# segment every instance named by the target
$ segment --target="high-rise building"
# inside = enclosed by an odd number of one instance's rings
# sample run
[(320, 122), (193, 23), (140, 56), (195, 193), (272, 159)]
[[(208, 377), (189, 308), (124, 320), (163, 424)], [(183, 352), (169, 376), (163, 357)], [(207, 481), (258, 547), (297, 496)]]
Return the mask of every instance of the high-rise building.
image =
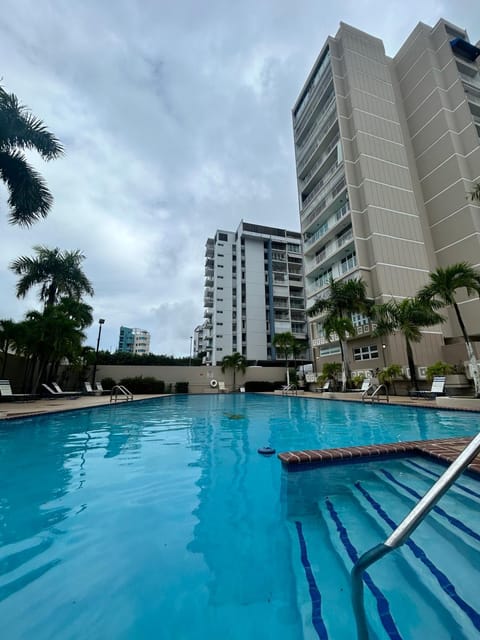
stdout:
[[(330, 279), (362, 278), (376, 303), (413, 296), (428, 280), (429, 272), (463, 260), (480, 267), (480, 207), (466, 197), (480, 177), (480, 49), (469, 42), (467, 32), (441, 19), (433, 29), (420, 22), (393, 59), (386, 56), (382, 40), (342, 23), (335, 37), (328, 37), (292, 110), (301, 226), (304, 252), (307, 308), (320, 296), (327, 296)], [(352, 317), (358, 335), (349, 344), (349, 358), (355, 370), (376, 368), (392, 362), (405, 364), (405, 351), (401, 336), (375, 338), (368, 319), (358, 314)], [(424, 330), (422, 342), (415, 346), (416, 361), (421, 367), (450, 355), (450, 361), (466, 359), (462, 345), (453, 346), (461, 332), (453, 314), (446, 324)], [(340, 352), (338, 343), (329, 343), (324, 335), (321, 315), (310, 319), (309, 328), (317, 369)], [(459, 301), (470, 334), (479, 333), (480, 301), (465, 294)]]
[(205, 285), (204, 300), (206, 324), (203, 328), (203, 346), (207, 353), (206, 362), (214, 365), (222, 361), (223, 357), (238, 351), (250, 361), (278, 359), (271, 341), (277, 333), (291, 332), (299, 341), (305, 341), (305, 350), (299, 357), (306, 357), (306, 340), (307, 336), (301, 246), (301, 235), (297, 232), (242, 222), (236, 232), (217, 230), (215, 237), (207, 239), (205, 255)]
[(150, 353), (150, 332), (136, 328), (130, 328), (122, 326), (120, 328), (119, 342), (118, 351), (131, 353), (141, 355)]

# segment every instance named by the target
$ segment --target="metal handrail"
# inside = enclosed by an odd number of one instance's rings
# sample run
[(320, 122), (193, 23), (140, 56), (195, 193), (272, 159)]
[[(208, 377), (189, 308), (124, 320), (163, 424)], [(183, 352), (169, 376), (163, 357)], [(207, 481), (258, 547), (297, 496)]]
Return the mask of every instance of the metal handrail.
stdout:
[(363, 573), (368, 567), (391, 551), (401, 546), (420, 524), (435, 505), (472, 461), (480, 452), (480, 432), (466, 447), (417, 504), (384, 542), (365, 552), (356, 562), (351, 572), (352, 601), (357, 628), (357, 640), (369, 640), (369, 636), (364, 603), (363, 584)]
[(379, 402), (380, 398), (380, 392), (382, 388), (384, 389), (384, 393), (386, 397), (387, 402), (389, 402), (389, 396), (387, 388), (385, 384), (380, 384), (374, 391), (371, 396), (371, 398), (372, 404), (375, 400), (375, 397)]
[(295, 393), (296, 396), (298, 393), (298, 388), (296, 384), (292, 383), (282, 388), (282, 395), (288, 395), (288, 392), (291, 391)]
[(116, 404), (117, 401), (119, 392), (124, 396), (126, 401), (132, 401), (133, 399), (133, 394), (123, 385), (116, 385), (112, 388), (110, 397), (110, 401), (111, 403), (114, 398)]

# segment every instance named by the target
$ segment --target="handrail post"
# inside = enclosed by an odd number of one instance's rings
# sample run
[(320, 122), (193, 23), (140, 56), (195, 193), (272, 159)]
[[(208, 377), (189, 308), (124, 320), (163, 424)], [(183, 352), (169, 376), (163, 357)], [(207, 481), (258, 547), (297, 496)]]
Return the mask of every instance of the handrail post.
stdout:
[(366, 568), (391, 551), (401, 546), (419, 525), (465, 469), (480, 452), (480, 433), (478, 433), (427, 492), (385, 541), (366, 552), (359, 558), (352, 569), (351, 574), (352, 600), (357, 628), (357, 640), (365, 640), (369, 639), (363, 596), (363, 574)]

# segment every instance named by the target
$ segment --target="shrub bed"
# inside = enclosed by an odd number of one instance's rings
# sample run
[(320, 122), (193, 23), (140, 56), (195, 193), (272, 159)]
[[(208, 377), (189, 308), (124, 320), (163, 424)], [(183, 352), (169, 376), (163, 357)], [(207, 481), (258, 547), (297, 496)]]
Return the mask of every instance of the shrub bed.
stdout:
[(120, 381), (120, 384), (126, 387), (131, 392), (135, 394), (163, 394), (165, 389), (165, 382), (152, 377), (137, 376), (139, 377), (125, 378)]

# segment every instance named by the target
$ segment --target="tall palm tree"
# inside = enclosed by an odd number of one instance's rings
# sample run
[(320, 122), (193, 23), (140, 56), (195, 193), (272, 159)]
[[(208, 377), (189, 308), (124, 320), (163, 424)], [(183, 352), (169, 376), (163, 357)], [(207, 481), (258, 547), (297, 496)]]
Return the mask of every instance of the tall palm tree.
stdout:
[(465, 343), (468, 357), (472, 367), (476, 397), (480, 397), (480, 383), (478, 367), (476, 357), (455, 296), (458, 289), (464, 288), (469, 296), (476, 294), (480, 296), (480, 272), (475, 269), (466, 262), (460, 262), (449, 266), (445, 268), (439, 268), (430, 274), (430, 282), (421, 289), (419, 295), (422, 299), (435, 302), (440, 306), (453, 306)]
[(237, 352), (235, 352), (229, 356), (225, 356), (222, 361), (221, 369), (223, 373), (229, 368), (233, 370), (233, 389), (235, 392), (235, 388), (236, 371), (241, 371), (243, 374), (245, 371), (247, 362), (245, 357)]
[(427, 302), (417, 297), (404, 299), (399, 302), (395, 300), (376, 306), (373, 311), (377, 322), (377, 328), (374, 335), (384, 336), (399, 331), (404, 335), (407, 359), (412, 383), (415, 389), (418, 390), (418, 383), (413, 353), (412, 343), (418, 343), (422, 340), (421, 328), (441, 323), (445, 319)]
[(294, 336), (291, 332), (275, 333), (272, 343), (275, 348), (285, 360), (286, 374), (286, 381), (289, 386), (289, 372), (288, 368), (289, 360), (289, 356), (294, 352), (296, 340)]
[[(322, 322), (327, 339), (333, 341), (335, 333), (339, 342), (342, 361), (342, 390), (345, 391), (347, 387), (347, 382), (350, 377), (350, 370), (346, 356), (346, 342), (349, 336), (356, 334), (350, 319), (352, 313), (363, 313), (369, 317), (374, 303), (367, 296), (365, 282), (359, 278), (345, 281), (336, 281), (331, 278), (329, 285), (329, 296), (325, 298), (319, 298), (308, 311), (308, 316), (314, 316), (325, 313), (325, 317)], [(334, 329), (335, 324), (341, 333)], [(348, 322), (337, 322), (337, 320), (345, 320)]]
[(38, 172), (29, 165), (24, 154), (24, 150), (36, 150), (45, 161), (56, 158), (63, 154), (63, 148), (61, 144), (53, 134), (49, 132), (43, 122), (32, 114), (25, 106), (20, 103), (15, 95), (7, 93), (0, 85), (0, 178), (6, 185), (9, 192), (10, 223), (24, 226), (28, 226), (40, 219), (46, 217), (52, 205), (52, 196), (45, 182)]
[(54, 305), (58, 300), (60, 296), (66, 296), (79, 301), (83, 294), (93, 295), (94, 291), (90, 282), (82, 270), (81, 263), (86, 257), (78, 250), (70, 251), (62, 251), (58, 248), (52, 249), (42, 246), (34, 246), (35, 257), (22, 256), (11, 263), (10, 268), (15, 274), (21, 276), (17, 284), (17, 297), (23, 298), (33, 286), (40, 285), (39, 299), (44, 303), (46, 307)]

